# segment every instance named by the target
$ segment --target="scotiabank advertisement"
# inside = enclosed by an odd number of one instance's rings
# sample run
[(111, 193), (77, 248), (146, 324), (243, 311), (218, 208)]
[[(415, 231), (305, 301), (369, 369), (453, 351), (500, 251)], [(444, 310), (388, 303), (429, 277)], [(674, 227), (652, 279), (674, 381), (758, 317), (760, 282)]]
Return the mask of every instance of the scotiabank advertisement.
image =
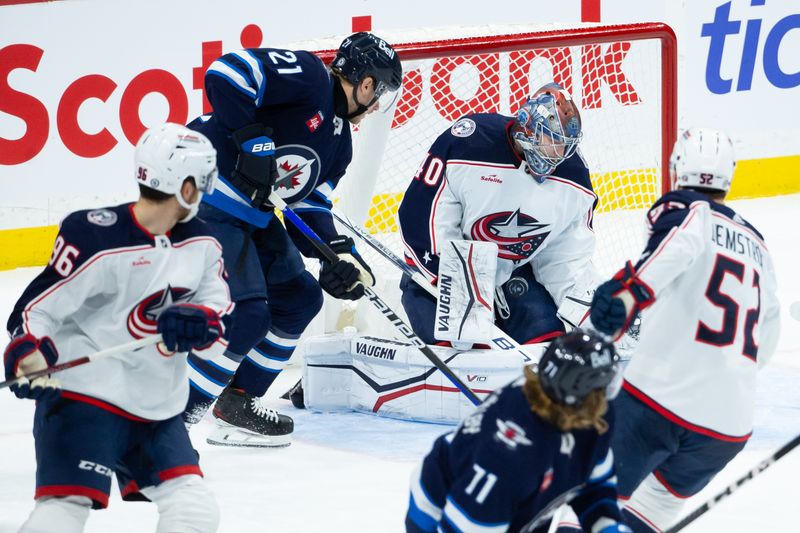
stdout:
[[(0, 230), (54, 225), (70, 210), (135, 200), (136, 190), (132, 175), (132, 146), (146, 128), (164, 121), (183, 123), (210, 109), (202, 91), (204, 69), (220, 54), (243, 47), (276, 46), (351, 33), (355, 29), (369, 29), (408, 41), (424, 39), (428, 27), (447, 27), (450, 34), (465, 26), (560, 22), (573, 25), (586, 19), (586, 1), (538, 2), (495, 0), (485, 12), (456, 1), (388, 3), (372, 0), (328, 2), (277, 3), (242, 0), (222, 3), (205, 0), (187, 1), (66, 0), (0, 6)], [(773, 173), (799, 172), (800, 163), (800, 3), (775, 0), (714, 0), (631, 2), (596, 0), (593, 16), (612, 24), (654, 21), (667, 22), (678, 36), (678, 126), (700, 125), (724, 129), (734, 138), (739, 159), (769, 163)], [(650, 120), (634, 118), (627, 126), (643, 138), (658, 134)], [(599, 94), (613, 100), (611, 76), (597, 81)], [(623, 60), (615, 65), (623, 76), (635, 67)], [(763, 194), (792, 193), (790, 184)], [(782, 175), (784, 182), (800, 180)], [(603, 128), (600, 120), (592, 128)]]

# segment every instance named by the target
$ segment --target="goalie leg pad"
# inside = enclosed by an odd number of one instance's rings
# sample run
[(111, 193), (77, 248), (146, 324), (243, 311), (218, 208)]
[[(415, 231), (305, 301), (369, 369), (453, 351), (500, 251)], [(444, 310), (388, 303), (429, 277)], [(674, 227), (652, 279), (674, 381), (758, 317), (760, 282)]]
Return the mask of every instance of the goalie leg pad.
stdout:
[(434, 327), (434, 334), (439, 341), (471, 343), (487, 343), (492, 336), (492, 328), (494, 320), (494, 299), (495, 277), (497, 262), (497, 245), (489, 242), (454, 240), (445, 243), (440, 257), (438, 286), (439, 290)]
[[(352, 410), (401, 419), (454, 424), (473, 411), (474, 407), (415, 347), (399, 342), (365, 336), (348, 337), (341, 334), (309, 338), (305, 362), (303, 382), (306, 407), (319, 411), (333, 411)], [(484, 397), (497, 388), (520, 376), (522, 365), (520, 354), (491, 350), (473, 350), (458, 352), (449, 348), (433, 347), (439, 356), (478, 395)]]

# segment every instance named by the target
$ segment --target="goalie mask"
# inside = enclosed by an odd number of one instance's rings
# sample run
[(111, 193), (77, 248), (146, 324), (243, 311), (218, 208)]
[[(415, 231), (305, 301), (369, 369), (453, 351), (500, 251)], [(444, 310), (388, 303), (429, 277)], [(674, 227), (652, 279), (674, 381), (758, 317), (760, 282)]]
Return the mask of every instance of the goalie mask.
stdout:
[(704, 128), (689, 128), (680, 135), (674, 146), (670, 161), (670, 173), (673, 187), (685, 187), (712, 192), (729, 192), (734, 171), (735, 162), (732, 142), (726, 134), (712, 129)]
[[(399, 57), (393, 48), (383, 40), (367, 32), (358, 32), (345, 39), (341, 44), (331, 65), (331, 69), (353, 84), (353, 99), (360, 107), (346, 118), (352, 118), (363, 113), (378, 101), (378, 110), (388, 110), (398, 94), (402, 81), (402, 67)], [(374, 80), (374, 97), (367, 105), (361, 104), (356, 97), (356, 91), (361, 81), (369, 77)]]
[[(134, 154), (136, 179), (139, 184), (166, 194), (174, 195), (180, 205), (191, 212), (179, 222), (187, 222), (196, 215), (203, 194), (213, 192), (217, 174), (216, 151), (209, 140), (202, 134), (177, 124), (167, 123), (147, 130), (137, 143)], [(188, 178), (193, 178), (199, 193), (197, 201), (192, 204), (187, 203), (180, 193), (183, 182)]]
[(522, 131), (514, 132), (513, 137), (524, 154), (527, 164), (540, 184), (545, 176), (551, 174), (559, 164), (574, 154), (582, 137), (582, 127), (579, 112), (570, 95), (557, 84), (551, 83), (542, 87), (527, 100), (517, 113), (516, 120)]
[(613, 385), (619, 370), (618, 362), (619, 358), (611, 344), (592, 332), (575, 329), (569, 333), (555, 339), (548, 347), (539, 361), (537, 371), (542, 388), (547, 396), (556, 403), (572, 407), (578, 407), (592, 391), (599, 389), (607, 389)]

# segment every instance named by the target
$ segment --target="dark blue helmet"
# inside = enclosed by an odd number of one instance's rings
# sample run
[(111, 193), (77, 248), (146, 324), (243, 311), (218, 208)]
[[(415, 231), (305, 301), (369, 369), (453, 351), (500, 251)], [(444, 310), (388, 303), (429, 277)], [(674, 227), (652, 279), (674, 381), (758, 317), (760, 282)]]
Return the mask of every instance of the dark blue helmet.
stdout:
[(611, 385), (618, 372), (618, 357), (612, 344), (595, 333), (579, 329), (575, 329), (569, 333), (555, 339), (547, 348), (538, 364), (538, 373), (540, 382), (545, 393), (550, 399), (560, 404), (570, 406), (579, 406), (592, 391), (599, 389), (605, 389)]
[(402, 68), (400, 60), (394, 49), (383, 40), (367, 32), (358, 32), (345, 39), (341, 44), (331, 66), (332, 69), (351, 83), (356, 86), (365, 78), (371, 77), (375, 78), (375, 93), (377, 98), (388, 92), (396, 91), (400, 88), (402, 80)]

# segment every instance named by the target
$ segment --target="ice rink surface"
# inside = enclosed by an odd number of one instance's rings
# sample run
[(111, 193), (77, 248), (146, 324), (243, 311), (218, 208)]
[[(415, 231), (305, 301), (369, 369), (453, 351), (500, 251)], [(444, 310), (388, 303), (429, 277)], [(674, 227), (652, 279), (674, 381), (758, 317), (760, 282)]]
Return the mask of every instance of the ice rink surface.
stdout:
[[(449, 430), (447, 426), (396, 421), (360, 414), (318, 414), (296, 410), (286, 401), (274, 399), (299, 379), (299, 368), (285, 370), (269, 393), (266, 404), (294, 417), (296, 429), (292, 446), (281, 449), (245, 449), (213, 447), (204, 442), (213, 425), (207, 419), (192, 430), (192, 438), (201, 455), (201, 466), (222, 510), (221, 532), (402, 532), (409, 474), (437, 436)], [(782, 308), (782, 335), (773, 363), (760, 374), (754, 434), (744, 451), (700, 494), (688, 500), (684, 512), (690, 511), (800, 432), (800, 323), (789, 317), (789, 304), (800, 300), (800, 255), (795, 223), (800, 212), (800, 194), (781, 197), (730, 202), (731, 206), (763, 233), (776, 265)], [(800, 465), (800, 450), (794, 451), (684, 530), (688, 532), (800, 532), (796, 511)], [(33, 507), (35, 463), (31, 431), (34, 403), (18, 400), (7, 391), (0, 391), (0, 533), (15, 531)], [(99, 533), (141, 533), (155, 530), (157, 515), (152, 503), (124, 503), (113, 493), (109, 509), (92, 513), (85, 531)], [(13, 305), (27, 283), (37, 274), (39, 268), (0, 272), (0, 316), (3, 326)]]

